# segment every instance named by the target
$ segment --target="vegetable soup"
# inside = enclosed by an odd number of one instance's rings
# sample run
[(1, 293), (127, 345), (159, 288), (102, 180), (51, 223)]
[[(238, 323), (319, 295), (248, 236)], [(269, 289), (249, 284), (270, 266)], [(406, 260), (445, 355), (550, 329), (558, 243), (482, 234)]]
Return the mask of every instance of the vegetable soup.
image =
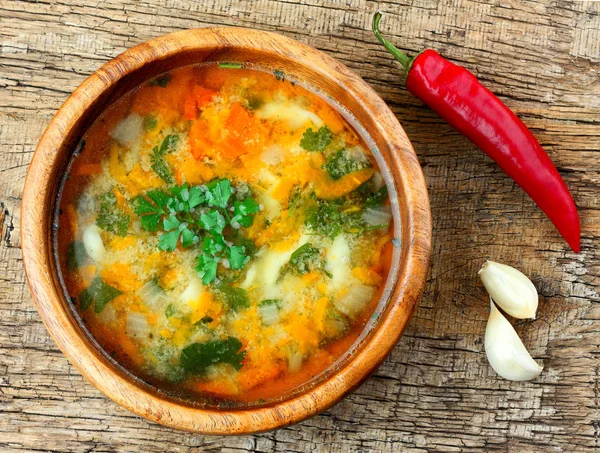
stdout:
[(314, 92), (280, 74), (226, 63), (182, 67), (149, 81), (118, 99), (89, 129), (74, 154), (61, 189), (55, 236), (58, 262), (64, 286), (83, 323), (103, 349), (128, 371), (166, 392), (200, 402), (259, 403), (285, 394), (321, 373), (351, 348), (377, 306), (391, 262), (393, 230), (391, 210), (386, 185), (369, 147), (341, 113)]

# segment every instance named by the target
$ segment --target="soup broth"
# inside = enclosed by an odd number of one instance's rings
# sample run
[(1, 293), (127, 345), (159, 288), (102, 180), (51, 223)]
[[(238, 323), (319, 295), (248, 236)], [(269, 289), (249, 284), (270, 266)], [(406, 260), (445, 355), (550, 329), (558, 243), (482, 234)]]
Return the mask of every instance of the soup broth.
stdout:
[(339, 112), (319, 96), (276, 72), (214, 64), (181, 68), (150, 81), (121, 97), (89, 128), (71, 162), (60, 195), (56, 236), (57, 258), (65, 288), (82, 320), (101, 347), (128, 371), (161, 389), (201, 401), (257, 403), (286, 394), (325, 370), (349, 349), (376, 308), (392, 257), (392, 218), (386, 186), (370, 148)]

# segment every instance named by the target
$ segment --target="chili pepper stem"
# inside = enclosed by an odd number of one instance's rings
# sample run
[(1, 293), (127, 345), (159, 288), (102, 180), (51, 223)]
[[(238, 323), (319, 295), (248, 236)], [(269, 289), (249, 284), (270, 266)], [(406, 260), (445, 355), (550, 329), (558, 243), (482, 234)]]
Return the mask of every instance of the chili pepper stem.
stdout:
[(373, 17), (372, 26), (372, 30), (375, 36), (388, 51), (393, 55), (396, 60), (398, 60), (403, 67), (407, 76), (410, 69), (415, 58), (412, 58), (408, 56), (396, 47), (390, 42), (384, 38), (379, 29), (379, 24), (382, 16), (382, 12), (377, 11)]

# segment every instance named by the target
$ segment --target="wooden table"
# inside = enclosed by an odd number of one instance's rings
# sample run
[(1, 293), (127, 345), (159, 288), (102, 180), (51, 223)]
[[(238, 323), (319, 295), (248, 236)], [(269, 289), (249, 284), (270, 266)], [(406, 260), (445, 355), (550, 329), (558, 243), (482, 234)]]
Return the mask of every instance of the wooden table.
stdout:
[[(516, 452), (588, 452), (600, 450), (600, 256), (596, 245), (600, 234), (600, 2), (559, 0), (529, 1), (522, 0), (374, 1), (355, 0), (219, 1), (71, 0), (23, 2), (0, 0), (0, 450), (48, 452), (137, 452), (246, 451), (335, 452), (366, 451), (441, 452), (503, 451)], [(212, 25), (237, 25), (281, 32), (327, 52), (360, 74), (391, 106), (413, 142), (428, 182), (434, 223), (432, 265), (424, 297), (404, 337), (385, 364), (360, 389), (331, 410), (297, 426), (261, 435), (233, 438), (206, 437), (178, 432), (141, 420), (104, 397), (78, 374), (52, 342), (39, 318), (28, 291), (21, 260), (19, 230), (21, 192), (28, 164), (41, 133), (70, 92), (103, 63), (135, 44), (172, 31)], [(496, 165), (405, 90), (402, 71), (369, 32), (371, 16), (378, 7), (387, 12), (382, 29), (402, 48), (413, 53), (429, 46), (470, 69), (530, 126), (558, 167), (579, 206), (582, 223), (582, 254), (572, 253), (540, 210)], [(487, 258), (516, 266), (532, 277), (541, 295), (537, 321), (515, 322), (525, 344), (545, 368), (540, 378), (527, 384), (499, 379), (487, 364), (482, 340), (489, 308), (485, 292), (475, 273)]]

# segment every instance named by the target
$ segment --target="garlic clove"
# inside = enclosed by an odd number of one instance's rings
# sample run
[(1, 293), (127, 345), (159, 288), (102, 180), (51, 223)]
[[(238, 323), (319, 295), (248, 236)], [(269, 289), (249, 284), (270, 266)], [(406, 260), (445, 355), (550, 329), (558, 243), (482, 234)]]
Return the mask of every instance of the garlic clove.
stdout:
[(519, 319), (534, 318), (538, 305), (538, 296), (537, 291), (530, 279), (521, 272), (510, 266), (491, 261), (487, 261), (482, 267), (478, 273), (486, 289), (492, 298), (505, 312), (514, 317)]
[(523, 344), (513, 327), (496, 307), (491, 298), (490, 301), (491, 309), (485, 334), (485, 350), (487, 358), (494, 371), (502, 377), (509, 380), (518, 381), (532, 380), (540, 374), (543, 368), (535, 362)]

